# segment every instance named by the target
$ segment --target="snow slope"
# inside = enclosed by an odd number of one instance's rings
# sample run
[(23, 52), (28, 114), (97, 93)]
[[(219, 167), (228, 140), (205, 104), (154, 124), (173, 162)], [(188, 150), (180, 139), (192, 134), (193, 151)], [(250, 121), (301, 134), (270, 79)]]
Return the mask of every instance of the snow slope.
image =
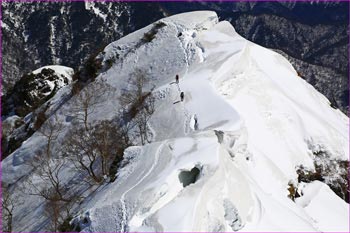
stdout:
[[(298, 77), (296, 72), (286, 59), (276, 53), (252, 43), (239, 36), (228, 22), (217, 23), (202, 31), (183, 22), (196, 22), (198, 16), (209, 19), (213, 17), (211, 12), (197, 12), (172, 17), (163, 21), (174, 23), (182, 34), (180, 38), (184, 46), (195, 48), (185, 57), (196, 57), (195, 61), (180, 71), (180, 85), (166, 83), (157, 90), (166, 94), (164, 99), (159, 100), (159, 106), (151, 122), (151, 126), (160, 142), (149, 145), (138, 154), (134, 165), (130, 165), (131, 175), (127, 176), (120, 175), (119, 184), (112, 185), (102, 194), (97, 197), (97, 203), (90, 203), (87, 208), (91, 219), (91, 225), (84, 230), (95, 231), (112, 231), (117, 230), (140, 231), (344, 231), (349, 230), (348, 217), (348, 205), (328, 189), (320, 189), (321, 196), (327, 200), (334, 202), (326, 207), (315, 204), (310, 207), (300, 207), (287, 198), (287, 185), (289, 181), (295, 181), (297, 177), (295, 169), (297, 165), (313, 166), (310, 145), (321, 145), (329, 150), (334, 157), (348, 158), (348, 118), (339, 111), (330, 108), (328, 100), (307, 83)], [(195, 184), (183, 188), (177, 175), (183, 170), (190, 170), (194, 167), (199, 167), (201, 171), (199, 180)], [(191, 131), (190, 118), (195, 115), (198, 119), (198, 131)], [(185, 93), (185, 103), (171, 104), (179, 99), (179, 89)], [(219, 143), (215, 131), (223, 131), (223, 142)], [(313, 201), (320, 204), (318, 196), (312, 196)], [(141, 57), (142, 51), (138, 51), (135, 56)], [(327, 220), (327, 216), (333, 216), (333, 221)]]
[[(118, 231), (247, 231), (349, 231), (349, 206), (324, 184), (317, 182), (302, 185), (303, 195), (294, 202), (288, 198), (288, 186), (290, 182), (297, 183), (296, 167), (300, 165), (313, 169), (313, 148), (321, 148), (332, 158), (349, 159), (349, 118), (342, 113), (330, 107), (327, 99), (299, 77), (288, 61), (277, 53), (252, 43), (239, 36), (228, 22), (219, 22), (215, 12), (202, 11), (177, 15), (160, 20), (167, 25), (158, 30), (155, 39), (148, 43), (140, 43), (140, 38), (151, 29), (152, 25), (131, 34), (107, 46), (102, 56), (104, 64), (113, 57), (118, 57), (109, 69), (100, 74), (99, 78), (106, 80), (109, 85), (108, 99), (98, 106), (91, 118), (91, 122), (114, 117), (119, 106), (118, 99), (123, 88), (127, 87), (130, 75), (136, 68), (146, 72), (155, 88), (152, 92), (156, 98), (156, 110), (149, 123), (154, 141), (148, 145), (129, 147), (124, 154), (125, 165), (121, 169), (115, 182), (103, 186), (90, 198), (83, 202), (74, 222), (80, 222), (83, 231), (109, 232)], [(29, 172), (22, 169), (25, 165), (24, 160), (30, 159), (30, 150), (34, 150), (40, 138), (35, 133), (25, 145), (3, 161), (3, 181), (20, 185), (20, 179)], [(196, 167), (200, 172), (194, 183), (184, 187), (178, 175), (184, 171), (190, 171)], [(42, 225), (17, 218), (17, 230), (41, 230)], [(66, 117), (74, 103), (73, 98), (58, 111), (68, 131), (70, 124)], [(33, 208), (33, 202), (23, 205), (24, 209)], [(181, 81), (176, 85), (174, 78), (178, 73)], [(184, 102), (180, 101), (180, 91), (185, 93)], [(32, 211), (29, 218), (34, 219), (38, 213)], [(60, 141), (65, 140), (63, 135), (56, 145), (58, 151)], [(75, 177), (67, 172), (66, 180)]]

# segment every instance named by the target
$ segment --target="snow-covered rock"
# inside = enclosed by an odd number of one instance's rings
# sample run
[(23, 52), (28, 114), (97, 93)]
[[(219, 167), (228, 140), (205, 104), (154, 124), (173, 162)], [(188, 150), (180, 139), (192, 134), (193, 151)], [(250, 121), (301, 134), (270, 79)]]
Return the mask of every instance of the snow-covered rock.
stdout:
[(64, 66), (58, 65), (50, 65), (42, 67), (41, 67), (33, 71), (32, 73), (35, 74), (42, 73), (40, 72), (44, 69), (49, 69), (54, 70), (56, 74), (64, 76), (70, 79), (71, 81), (71, 76), (73, 75), (74, 71), (72, 68)]
[[(129, 80), (135, 70), (142, 70), (151, 80), (149, 87), (156, 99), (155, 111), (149, 122), (154, 142), (144, 146), (130, 147), (124, 153), (125, 164), (119, 171), (116, 181), (100, 188), (80, 205), (75, 224), (82, 219), (80, 226), (83, 231), (110, 232), (121, 231), (337, 231), (348, 231), (349, 206), (324, 184), (303, 191), (305, 197), (301, 197), (295, 202), (288, 198), (288, 183), (298, 181), (297, 167), (301, 165), (314, 169), (314, 148), (322, 147), (332, 159), (348, 160), (349, 138), (349, 119), (341, 112), (330, 107), (327, 99), (299, 77), (289, 62), (279, 54), (250, 42), (238, 35), (228, 22), (219, 22), (215, 12), (203, 11), (182, 14), (163, 19), (152, 40), (145, 42), (142, 38), (159, 24), (155, 23), (108, 45), (100, 55), (105, 69), (96, 79), (96, 83), (103, 78), (108, 85), (104, 93), (104, 99), (90, 116), (90, 123), (115, 117), (116, 110), (120, 109), (119, 98), (123, 89), (128, 87)], [(40, 146), (40, 137), (34, 134), (23, 146), (3, 161), (3, 181), (21, 186), (21, 178), (28, 175), (28, 170), (24, 170), (26, 160), (30, 160), (30, 153)], [(41, 208), (29, 211), (39, 200), (27, 198), (22, 207), (28, 213), (24, 219), (19, 212), (15, 213), (16, 231), (44, 230), (44, 219), (36, 220)], [(59, 109), (58, 116), (64, 122), (65, 132), (69, 131), (71, 124), (67, 117), (76, 102), (74, 97)], [(187, 174), (195, 168), (200, 171), (192, 183), (184, 187), (180, 174)], [(65, 136), (63, 132), (53, 149), (59, 151)], [(77, 178), (67, 171), (65, 179), (72, 180)], [(177, 73), (180, 77), (179, 85), (174, 81)], [(184, 101), (180, 101), (180, 92), (184, 92)], [(336, 213), (345, 217), (337, 218), (330, 213)], [(335, 222), (328, 223), (329, 214)], [(318, 195), (310, 195), (316, 188)]]
[(23, 76), (16, 84), (14, 90), (7, 96), (6, 96), (4, 101), (8, 109), (5, 109), (4, 115), (11, 115), (14, 113), (19, 115), (23, 117), (29, 113), (33, 111), (38, 107), (51, 98), (56, 94), (58, 90), (72, 82), (72, 77), (74, 73), (73, 69), (68, 67), (55, 65), (51, 65), (40, 68)]
[[(2, 111), (3, 125), (5, 126), (2, 131), (3, 138), (2, 143), (2, 158), (6, 157), (20, 146), (22, 142), (32, 135), (34, 130), (36, 130), (34, 126), (37, 119), (37, 114), (44, 114), (48, 116), (52, 115), (67, 99), (71, 94), (71, 86), (74, 70), (69, 67), (54, 65), (39, 68), (23, 76), (15, 86), (16, 88), (2, 99), (4, 104)], [(20, 116), (20, 120), (16, 119)], [(17, 125), (13, 123), (17, 121)]]

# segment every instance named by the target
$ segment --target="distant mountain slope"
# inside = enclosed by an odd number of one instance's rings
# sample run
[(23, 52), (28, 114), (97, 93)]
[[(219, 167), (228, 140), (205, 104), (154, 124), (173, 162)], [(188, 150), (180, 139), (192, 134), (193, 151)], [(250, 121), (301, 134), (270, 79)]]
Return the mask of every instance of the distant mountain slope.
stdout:
[(2, 2), (3, 38), (3, 92), (5, 93), (13, 87), (15, 83), (22, 75), (35, 69), (49, 64), (64, 65), (75, 69), (83, 63), (89, 56), (94, 54), (99, 50), (103, 49), (105, 45), (157, 19), (163, 17), (163, 13), (151, 3), (143, 3), (139, 4), (122, 2), (112, 3), (54, 2)]
[[(338, 106), (343, 112), (347, 112), (349, 104), (348, 79), (349, 66), (348, 61), (348, 35), (349, 2), (320, 2), (316, 3), (298, 2), (237, 2), (231, 3), (203, 2), (179, 3), (173, 2), (151, 3), (129, 3), (125, 2), (91, 3), (55, 3), (33, 2), (29, 3), (9, 2), (2, 2), (3, 28), (3, 93), (7, 93), (22, 75), (39, 67), (50, 64), (57, 64), (77, 68), (89, 57), (109, 43), (164, 16), (194, 10), (215, 10), (221, 19), (227, 20), (233, 24), (238, 32), (244, 37), (263, 46), (280, 50), (284, 52), (289, 56), (303, 62), (298, 71), (308, 80), (314, 80), (310, 83), (329, 98), (334, 106)], [(316, 71), (309, 77), (310, 72), (305, 68), (313, 65), (328, 68), (328, 75), (324, 76), (322, 71)]]

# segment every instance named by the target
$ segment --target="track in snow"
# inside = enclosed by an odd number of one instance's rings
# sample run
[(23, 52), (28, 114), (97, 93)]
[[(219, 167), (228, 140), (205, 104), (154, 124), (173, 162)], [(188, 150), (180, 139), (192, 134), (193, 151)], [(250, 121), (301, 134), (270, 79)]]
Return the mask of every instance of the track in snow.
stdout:
[(127, 230), (128, 221), (127, 210), (125, 202), (125, 198), (126, 194), (130, 192), (133, 189), (140, 184), (151, 174), (155, 167), (158, 163), (159, 157), (162, 150), (167, 141), (164, 141), (159, 147), (155, 155), (154, 162), (151, 167), (145, 175), (134, 185), (122, 194), (120, 199), (122, 207), (122, 219), (120, 232), (126, 232)]

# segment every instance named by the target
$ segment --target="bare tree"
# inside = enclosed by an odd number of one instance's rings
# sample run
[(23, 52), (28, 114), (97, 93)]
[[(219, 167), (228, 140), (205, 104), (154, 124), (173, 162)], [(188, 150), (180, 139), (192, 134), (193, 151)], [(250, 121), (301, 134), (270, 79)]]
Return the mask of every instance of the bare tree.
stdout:
[(40, 178), (44, 185), (44, 187), (40, 187), (32, 182), (29, 178), (27, 182), (31, 188), (32, 192), (29, 193), (32, 195), (37, 195), (42, 197), (47, 200), (61, 200), (66, 202), (70, 202), (71, 198), (66, 197), (64, 192), (65, 188), (60, 178), (60, 174), (63, 169), (66, 165), (66, 161), (64, 158), (52, 157), (52, 145), (58, 138), (63, 128), (62, 124), (59, 120), (56, 114), (49, 119), (42, 125), (38, 132), (45, 138), (46, 142), (44, 149), (40, 151), (34, 156), (32, 160), (28, 162), (28, 165), (32, 167), (33, 172), (33, 176)]
[(68, 203), (73, 201), (76, 197), (75, 195), (73, 196), (67, 192), (68, 189), (61, 179), (60, 175), (62, 171), (67, 165), (67, 160), (63, 158), (55, 158), (51, 159), (46, 155), (46, 151), (42, 153), (38, 153), (30, 163), (30, 165), (35, 169), (33, 176), (34, 178), (38, 178), (42, 181), (42, 185), (35, 184), (32, 179), (28, 179), (27, 183), (29, 186), (30, 190), (28, 194), (33, 195), (39, 196), (43, 198), (48, 201), (62, 201)]
[(139, 133), (141, 144), (144, 144), (151, 141), (148, 138), (148, 122), (155, 109), (154, 102), (155, 104), (155, 99), (152, 95), (153, 86), (150, 90), (146, 90), (149, 85), (150, 79), (140, 70), (136, 70), (132, 75), (129, 81), (128, 89), (124, 90), (120, 98), (120, 102), (123, 107), (127, 112), (127, 120), (132, 121), (133, 118)]
[(151, 91), (152, 91), (154, 87), (147, 91), (146, 88), (149, 85), (150, 81), (148, 77), (140, 70), (136, 70), (132, 75), (132, 76), (129, 80), (129, 84), (127, 89), (123, 90), (119, 100), (120, 100), (121, 105), (128, 110), (129, 116), (131, 119), (136, 116), (136, 115), (144, 106), (145, 100), (151, 95)]
[(13, 222), (12, 223), (13, 217), (13, 212), (16, 207), (16, 204), (14, 200), (9, 193), (7, 188), (2, 187), (2, 232), (12, 232), (12, 228)]
[(57, 115), (55, 113), (50, 119), (45, 122), (38, 131), (42, 136), (44, 136), (47, 142), (46, 147), (46, 151), (45, 156), (49, 159), (52, 157), (51, 152), (51, 147), (53, 142), (58, 139), (59, 136), (63, 128), (63, 124), (59, 120)]
[(49, 230), (53, 232), (57, 232), (61, 223), (61, 221), (62, 223), (64, 218), (62, 215), (61, 206), (59, 201), (54, 200), (50, 200), (46, 203), (45, 208), (45, 215), (51, 219)]
[(25, 192), (30, 195), (38, 196), (44, 199), (46, 206), (51, 206), (46, 208), (45, 207), (45, 212), (51, 221), (52, 229), (54, 231), (58, 231), (59, 224), (61, 224), (65, 217), (69, 215), (69, 207), (70, 207), (79, 200), (79, 196), (76, 192), (71, 192), (67, 184), (65, 184), (62, 178), (63, 171), (67, 166), (67, 159), (62, 157), (53, 156), (52, 146), (54, 142), (56, 142), (63, 128), (63, 125), (55, 114), (40, 127), (39, 132), (45, 138), (46, 143), (43, 149), (36, 154), (27, 164), (32, 167), (33, 175), (27, 179), (23, 188)]
[(103, 81), (102, 79), (95, 82), (91, 83), (84, 88), (77, 94), (76, 99), (75, 106), (73, 107), (73, 111), (76, 118), (76, 119), (84, 124), (86, 130), (88, 130), (88, 119), (90, 115), (94, 112), (95, 112), (97, 106), (102, 102), (103, 102), (103, 96), (108, 93), (109, 87), (104, 80)]
[(62, 229), (63, 227), (67, 228), (67, 227), (64, 223), (71, 218), (71, 204), (73, 203), (68, 203), (57, 200), (50, 200), (45, 203), (44, 214), (51, 220), (50, 223), (48, 230), (49, 230), (53, 232), (58, 232), (71, 230), (71, 227), (68, 226), (69, 229)]
[(143, 145), (147, 142), (150, 143), (150, 139), (147, 137), (149, 136), (148, 123), (151, 117), (154, 112), (154, 98), (151, 94), (143, 104), (143, 108), (139, 111), (135, 118), (135, 121), (138, 129), (141, 142), (142, 146)]
[(85, 128), (78, 127), (70, 132), (65, 143), (64, 150), (67, 157), (72, 161), (74, 165), (77, 169), (82, 171), (86, 171), (93, 180), (98, 183), (102, 181), (102, 177), (98, 174), (96, 174), (95, 167), (98, 161), (98, 155), (95, 148), (95, 143), (92, 136), (89, 131), (89, 129), (86, 125)]
[(126, 141), (127, 139), (123, 130), (111, 122), (109, 121), (102, 121), (94, 126), (89, 126), (87, 131), (85, 128), (78, 127), (71, 131), (67, 138), (65, 145), (65, 153), (67, 157), (69, 157), (77, 169), (87, 172), (90, 178), (97, 183), (103, 182), (103, 177), (109, 175), (109, 169), (114, 159), (118, 156), (120, 156), (120, 148), (126, 147)]

